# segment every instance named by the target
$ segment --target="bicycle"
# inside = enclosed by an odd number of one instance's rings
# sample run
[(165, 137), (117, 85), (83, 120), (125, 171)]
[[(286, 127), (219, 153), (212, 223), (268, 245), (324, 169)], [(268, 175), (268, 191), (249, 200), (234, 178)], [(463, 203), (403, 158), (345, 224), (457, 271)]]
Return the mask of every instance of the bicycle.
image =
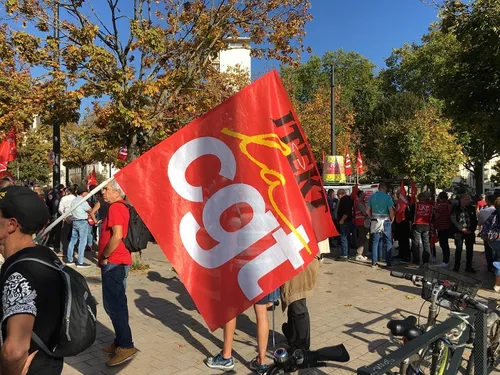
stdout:
[[(410, 340), (434, 326), (436, 322), (438, 306), (449, 308), (454, 316), (460, 317), (463, 321), (463, 325), (469, 325), (470, 331), (470, 337), (466, 343), (473, 343), (473, 348), (467, 364), (467, 374), (473, 375), (477, 366), (481, 373), (491, 372), (498, 362), (500, 351), (500, 313), (497, 309), (492, 310), (482, 303), (474, 299), (480, 284), (472, 279), (455, 274), (445, 275), (446, 271), (432, 266), (427, 268), (425, 277), (408, 274), (393, 272), (392, 276), (409, 279), (415, 284), (422, 283), (422, 297), (428, 300), (428, 291), (431, 290), (430, 296), (431, 304), (426, 327), (415, 327), (415, 317), (410, 317), (402, 321), (392, 321), (387, 324), (391, 332)], [(435, 341), (421, 352), (416, 361), (409, 359), (402, 363), (401, 370), (406, 370), (403, 374), (418, 374), (423, 373), (421, 365), (430, 363), (430, 373), (442, 375), (446, 369), (451, 350), (455, 349), (454, 344), (466, 328), (462, 328), (448, 333), (445, 339)], [(479, 312), (474, 323), (469, 323), (464, 315), (459, 313), (466, 307), (470, 307)], [(455, 283), (448, 280), (441, 280), (443, 276), (454, 279)], [(481, 334), (476, 336), (477, 328), (481, 330)], [(432, 348), (430, 362), (429, 360), (429, 350)]]
[(274, 363), (269, 367), (265, 373), (265, 375), (270, 375), (288, 373), (303, 369), (314, 367), (326, 367), (328, 361), (341, 362), (348, 362), (350, 358), (349, 354), (343, 344), (335, 346), (327, 347), (314, 351), (298, 349), (291, 353), (287, 350), (283, 348), (277, 349), (273, 354)]

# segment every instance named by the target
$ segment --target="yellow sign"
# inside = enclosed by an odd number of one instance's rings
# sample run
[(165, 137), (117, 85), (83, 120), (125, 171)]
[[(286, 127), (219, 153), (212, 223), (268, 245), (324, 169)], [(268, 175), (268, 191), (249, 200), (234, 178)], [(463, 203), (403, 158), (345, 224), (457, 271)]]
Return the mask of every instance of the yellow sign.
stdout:
[(323, 181), (326, 185), (326, 183), (345, 183), (346, 181), (344, 160), (344, 156), (337, 156), (339, 155), (333, 156), (330, 155), (325, 158), (323, 169)]

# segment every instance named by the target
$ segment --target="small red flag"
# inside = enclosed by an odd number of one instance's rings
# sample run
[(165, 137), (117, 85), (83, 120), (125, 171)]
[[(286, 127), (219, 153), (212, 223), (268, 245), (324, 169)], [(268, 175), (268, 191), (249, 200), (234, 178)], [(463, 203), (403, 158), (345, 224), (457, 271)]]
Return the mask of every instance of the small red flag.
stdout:
[(357, 174), (360, 175), (364, 173), (364, 167), (362, 157), (359, 149), (358, 148), (356, 164), (357, 170)]
[(414, 181), (412, 180), (410, 184), (410, 193), (411, 197), (410, 198), (410, 204), (412, 204), (416, 203), (417, 197), (417, 187)]
[(351, 161), (348, 148), (346, 148), (345, 166), (345, 175), (347, 176), (351, 176), (353, 172), (352, 168)]
[(124, 147), (120, 147), (117, 158), (121, 160), (126, 161), (128, 155), (128, 151), (127, 146), (122, 146)]
[(405, 212), (408, 206), (408, 200), (405, 186), (403, 182), (401, 180), (399, 196), (396, 206), (396, 222), (399, 223), (404, 220), (406, 215)]
[(94, 167), (92, 172), (89, 174), (87, 182), (87, 189), (91, 188), (89, 187), (91, 186), (95, 186), (98, 184), (97, 179), (95, 167)]
[(206, 114), (192, 122), (132, 162), (116, 174), (116, 179), (172, 264), (211, 330), (218, 328), (247, 309), (257, 301), (303, 271), (318, 253), (318, 242), (335, 235), (336, 231), (329, 212), (326, 196), (315, 160), (295, 112), (277, 73), (273, 71), (261, 78)]

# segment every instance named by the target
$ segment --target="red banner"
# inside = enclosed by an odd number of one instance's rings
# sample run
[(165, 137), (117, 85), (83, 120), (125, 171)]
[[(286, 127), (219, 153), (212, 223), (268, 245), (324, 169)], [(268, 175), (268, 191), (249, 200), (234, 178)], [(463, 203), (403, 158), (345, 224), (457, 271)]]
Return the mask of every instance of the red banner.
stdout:
[(276, 72), (271, 72), (208, 113), (189, 124), (117, 173), (116, 178), (179, 275), (211, 330), (218, 328), (303, 270), (313, 259), (318, 250), (318, 242), (336, 234), (328, 209), (326, 197), (315, 161), (284, 88)]

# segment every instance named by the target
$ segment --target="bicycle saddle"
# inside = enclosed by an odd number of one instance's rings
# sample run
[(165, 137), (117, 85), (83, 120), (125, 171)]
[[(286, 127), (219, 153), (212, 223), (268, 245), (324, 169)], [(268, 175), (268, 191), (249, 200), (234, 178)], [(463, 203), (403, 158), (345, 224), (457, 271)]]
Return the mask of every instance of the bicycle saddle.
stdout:
[(422, 334), (421, 330), (416, 326), (417, 320), (416, 316), (410, 316), (403, 320), (392, 320), (388, 322), (387, 327), (391, 332), (393, 336), (404, 337), (409, 341), (410, 341), (418, 337)]

